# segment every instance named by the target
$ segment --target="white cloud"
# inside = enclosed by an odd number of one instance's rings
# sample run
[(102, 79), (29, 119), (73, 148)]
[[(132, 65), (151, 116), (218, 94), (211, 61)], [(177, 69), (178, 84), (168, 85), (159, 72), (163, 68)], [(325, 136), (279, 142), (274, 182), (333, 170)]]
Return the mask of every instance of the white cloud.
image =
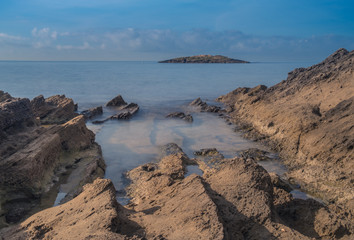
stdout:
[(4, 33), (0, 33), (0, 41), (3, 40), (11, 40), (20, 41), (25, 39), (23, 37), (15, 36)]

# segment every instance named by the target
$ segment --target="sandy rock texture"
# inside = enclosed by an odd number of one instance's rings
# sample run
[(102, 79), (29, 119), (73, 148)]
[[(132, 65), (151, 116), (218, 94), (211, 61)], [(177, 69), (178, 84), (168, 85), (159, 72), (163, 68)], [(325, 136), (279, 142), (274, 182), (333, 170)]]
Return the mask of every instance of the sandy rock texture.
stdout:
[(353, 214), (354, 206), (354, 112), (354, 51), (349, 52), (344, 49), (340, 49), (320, 63), (307, 68), (299, 68), (289, 73), (287, 79), (272, 87), (260, 86), (252, 88), (239, 88), (217, 99), (226, 104), (232, 121), (237, 124), (247, 137), (262, 141), (279, 151), (290, 171), (288, 176), (297, 180), (307, 191), (329, 203), (335, 203), (341, 205)]
[[(0, 195), (0, 226), (4, 226), (8, 223), (18, 222), (40, 204), (42, 195), (49, 191), (58, 182), (62, 175), (70, 172), (77, 176), (68, 189), (72, 197), (77, 195), (83, 185), (104, 174), (105, 165), (102, 156), (100, 146), (95, 143), (95, 135), (86, 127), (83, 115), (78, 117), (74, 110), (74, 104), (72, 100), (59, 95), (45, 99), (41, 96), (37, 97), (31, 101), (25, 98), (14, 98), (5, 92), (0, 92)], [(75, 169), (70, 168), (74, 165)]]
[(97, 179), (91, 184), (86, 185), (82, 193), (72, 200), (59, 206), (51, 208), (35, 214), (19, 225), (0, 230), (0, 235), (4, 239), (170, 239), (277, 239), (351, 239), (354, 230), (353, 225), (348, 216), (339, 214), (333, 209), (313, 200), (306, 200), (294, 199), (287, 191), (280, 187), (267, 172), (252, 159), (239, 158), (227, 159), (217, 159), (221, 162), (216, 167), (200, 166), (204, 173), (202, 176), (194, 174), (185, 177), (186, 169), (189, 164), (196, 164), (195, 159), (189, 159), (176, 144), (168, 144), (163, 147), (160, 161), (156, 163), (147, 163), (130, 171), (126, 174), (132, 181), (128, 189), (132, 201), (126, 206), (122, 206), (116, 202), (116, 192), (110, 180)]

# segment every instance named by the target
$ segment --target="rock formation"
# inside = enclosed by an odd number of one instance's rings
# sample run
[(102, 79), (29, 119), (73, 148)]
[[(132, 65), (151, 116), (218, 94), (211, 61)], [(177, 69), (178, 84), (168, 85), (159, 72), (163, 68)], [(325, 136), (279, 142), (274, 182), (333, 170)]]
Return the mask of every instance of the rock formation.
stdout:
[(192, 115), (188, 114), (186, 115), (185, 113), (181, 112), (173, 112), (175, 113), (171, 113), (166, 116), (166, 118), (178, 118), (184, 120), (188, 122), (193, 122), (193, 118)]
[(216, 56), (210, 55), (195, 55), (197, 56), (184, 57), (180, 57), (162, 61), (159, 61), (159, 63), (250, 63), (247, 61), (236, 59), (234, 59), (219, 55), (214, 55)]
[(222, 110), (221, 109), (221, 108), (217, 106), (209, 105), (205, 102), (203, 101), (199, 98), (198, 98), (194, 100), (188, 105), (198, 108), (201, 112), (212, 112), (216, 113)]
[[(69, 172), (75, 172), (79, 177), (71, 183), (72, 187), (68, 190), (72, 197), (77, 195), (84, 184), (92, 181), (99, 176), (103, 176), (105, 165), (102, 158), (100, 147), (94, 142), (95, 136), (86, 126), (83, 116), (78, 116), (74, 112), (74, 104), (72, 100), (59, 95), (44, 99), (42, 95), (30, 101), (24, 98), (14, 98), (7, 94), (2, 93), (0, 105), (0, 185), (1, 213), (0, 226), (10, 223), (18, 222), (35, 207), (39, 205), (41, 196), (47, 192), (55, 185), (61, 174), (68, 171), (69, 165), (76, 164), (74, 169)], [(41, 123), (50, 125), (41, 126)]]
[(167, 144), (162, 150), (161, 160), (157, 163), (144, 164), (128, 172), (128, 176), (132, 182), (128, 189), (131, 199), (131, 203), (124, 207), (118, 204), (115, 197), (116, 192), (110, 180), (97, 179), (93, 184), (86, 185), (82, 193), (72, 200), (59, 206), (42, 211), (32, 216), (19, 225), (1, 230), (0, 235), (7, 239), (65, 239), (69, 238), (80, 239), (262, 239), (311, 239), (315, 238), (328, 239), (350, 239), (354, 231), (353, 224), (348, 216), (336, 214), (337, 209), (329, 208), (313, 200), (305, 200), (295, 199), (283, 188), (273, 184), (273, 178), (260, 166), (254, 160), (242, 158), (221, 159), (217, 168), (199, 165), (204, 173), (202, 177), (194, 174), (184, 178), (186, 166), (195, 163), (194, 159), (189, 159), (176, 144)]
[(354, 160), (354, 75), (354, 51), (349, 52), (344, 49), (340, 49), (320, 63), (308, 68), (296, 69), (289, 73), (287, 80), (269, 88), (265, 86), (259, 86), (252, 88), (239, 88), (217, 99), (229, 106), (229, 113), (234, 123), (238, 124), (248, 137), (265, 142), (281, 153), (284, 162), (290, 169), (288, 176), (295, 179), (309, 192), (329, 203), (343, 204), (345, 209), (354, 213)]
[(92, 123), (97, 124), (101, 124), (109, 120), (128, 120), (132, 118), (134, 114), (138, 113), (139, 108), (138, 104), (134, 103), (131, 103), (127, 104), (124, 100), (121, 95), (118, 95), (118, 96), (108, 102), (106, 105), (107, 106), (114, 108), (117, 112), (117, 113), (103, 120), (97, 120), (92, 122)]
[(84, 115), (85, 119), (91, 119), (99, 115), (102, 115), (103, 114), (103, 110), (102, 106), (98, 106), (100, 107), (91, 108), (87, 110), (82, 111), (81, 114)]

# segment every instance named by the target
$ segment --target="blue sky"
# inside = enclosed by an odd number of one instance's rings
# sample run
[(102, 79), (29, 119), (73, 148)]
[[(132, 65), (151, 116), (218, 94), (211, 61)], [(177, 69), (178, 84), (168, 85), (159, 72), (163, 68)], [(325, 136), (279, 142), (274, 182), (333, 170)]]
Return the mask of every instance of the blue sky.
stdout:
[(252, 61), (317, 61), (327, 56), (337, 49), (343, 47), (349, 50), (354, 50), (354, 0), (299, 0), (295, 1), (277, 0), (259, 1), (253, 0), (145, 0), (0, 0), (0, 60), (157, 60), (179, 56), (201, 54), (220, 54)]

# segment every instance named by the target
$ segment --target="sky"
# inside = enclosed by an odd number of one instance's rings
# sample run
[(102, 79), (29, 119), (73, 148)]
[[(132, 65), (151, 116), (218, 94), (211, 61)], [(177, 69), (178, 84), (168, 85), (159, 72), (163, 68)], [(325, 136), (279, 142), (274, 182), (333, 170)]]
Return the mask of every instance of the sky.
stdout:
[(200, 54), (220, 54), (235, 58), (252, 61), (317, 61), (321, 60), (339, 48), (354, 49), (354, 0), (348, 0), (212, 0), (16, 0), (0, 0), (0, 60), (11, 60), (88, 61), (153, 61), (182, 56), (188, 56)]

